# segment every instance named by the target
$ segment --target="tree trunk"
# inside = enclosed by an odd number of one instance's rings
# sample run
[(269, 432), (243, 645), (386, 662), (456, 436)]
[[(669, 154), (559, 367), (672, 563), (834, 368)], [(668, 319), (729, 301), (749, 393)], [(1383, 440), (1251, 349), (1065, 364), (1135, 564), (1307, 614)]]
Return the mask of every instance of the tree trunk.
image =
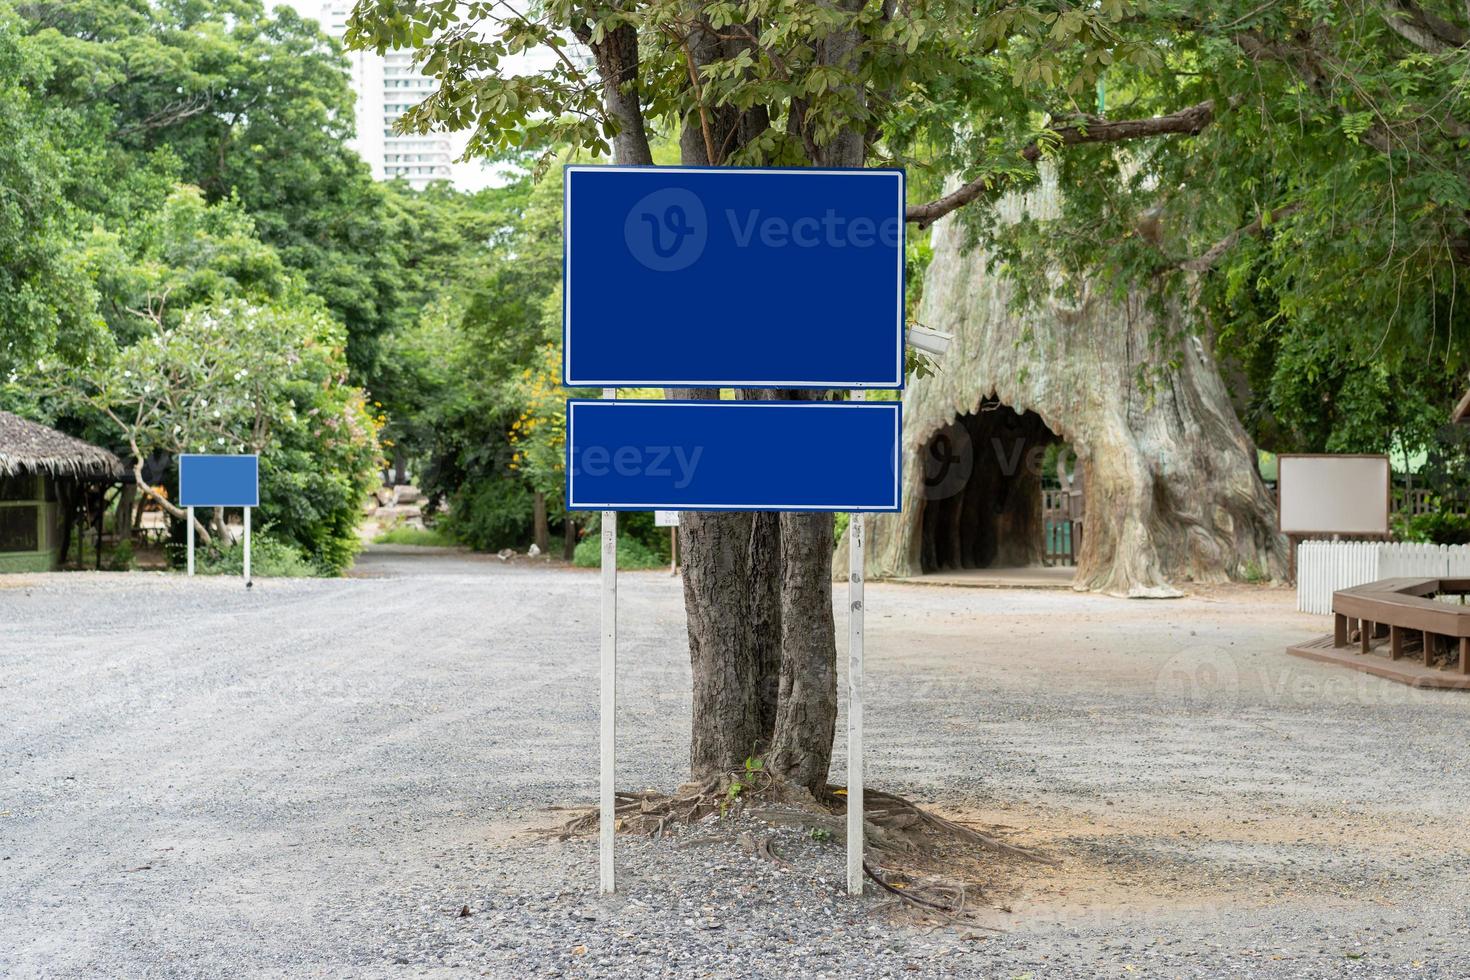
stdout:
[(64, 567), (70, 554), (73, 529), (76, 522), (78, 483), (70, 480), (57, 480), (57, 496), (62, 518), (60, 537), (60, 552), (58, 558), (58, 566)]
[(533, 498), (533, 540), (540, 554), (548, 554), (550, 546), (550, 536), (546, 500), (544, 493), (536, 491)]
[(782, 640), (782, 586), (779, 515), (773, 512), (760, 512), (752, 515), (748, 560), (747, 597), (759, 725), (762, 746), (771, 746), (774, 735), (781, 687)]
[[(785, 771), (806, 786), (819, 789), (825, 785), (835, 721), (835, 643), (831, 609), (832, 515), (764, 515), (690, 512), (682, 517), (683, 582), (693, 678), (691, 774), (698, 781), (741, 767), (744, 758), (769, 743), (780, 745)], [(699, 67), (718, 55), (727, 57), (750, 43), (735, 32), (720, 33), (696, 18), (689, 27), (685, 49), (694, 105), (683, 122), (680, 136), (681, 158), (685, 165), (718, 165), (770, 124), (766, 108), (706, 104), (699, 91)], [(585, 24), (576, 31), (597, 59), (607, 111), (619, 121), (614, 146), (617, 163), (651, 165), (637, 88), (638, 53), (636, 33), (627, 26), (608, 31), (596, 45)], [(826, 166), (861, 166), (863, 154), (862, 133), (843, 133), (834, 142)], [(846, 64), (853, 57), (859, 37), (855, 29), (824, 40), (821, 55), (829, 64)], [(718, 398), (718, 391), (670, 389), (669, 398)], [(839, 0), (844, 9), (857, 10), (863, 0)], [(772, 691), (781, 703), (772, 710)]]
[[(776, 714), (780, 652), (780, 611), (776, 520), (768, 514), (685, 512), (679, 530), (694, 693), (691, 744), (691, 777), (697, 781), (741, 768), (746, 757), (761, 752), (770, 742)], [(724, 151), (740, 147), (743, 133), (763, 130), (764, 109), (741, 112), (729, 106), (693, 110), (681, 129), (681, 161), (689, 166), (719, 163)], [(723, 46), (743, 42), (720, 39), (714, 32), (696, 23), (689, 35), (689, 56), (695, 68), (719, 53)], [(718, 389), (668, 389), (667, 398), (718, 399)]]
[[(701, 781), (741, 767), (745, 757), (757, 750), (762, 738), (756, 692), (756, 673), (746, 588), (749, 574), (752, 518), (748, 513), (686, 513), (682, 519), (684, 554), (683, 584), (692, 671), (693, 709), (690, 760), (691, 778)], [(607, 112), (619, 122), (613, 142), (616, 163), (623, 165), (651, 165), (653, 160), (646, 136), (637, 87), (639, 57), (636, 31), (627, 25), (605, 32), (601, 41), (594, 43), (591, 29), (582, 24), (575, 32), (592, 50), (598, 65)], [(686, 122), (681, 142), (685, 164), (709, 164), (706, 142), (689, 138), (691, 129), (700, 129), (699, 121)], [(669, 389), (667, 398), (718, 399), (718, 389)], [(691, 43), (697, 46), (713, 37), (697, 31)]]
[[(780, 695), (771, 753), (773, 771), (817, 794), (825, 790), (830, 767), (837, 710), (835, 623), (832, 615), (833, 521), (832, 513), (784, 513), (779, 517), (782, 573)], [(854, 128), (845, 128), (819, 149), (817, 163), (829, 167), (862, 167), (865, 156), (865, 132)], [(820, 62), (855, 72), (860, 33), (854, 28), (828, 34), (817, 46)], [(832, 5), (849, 12), (860, 10), (865, 0), (832, 0)], [(859, 83), (847, 93), (859, 104), (865, 103), (866, 92)], [(809, 397), (792, 391), (788, 397)]]
[(577, 524), (571, 513), (567, 513), (564, 518), (563, 538), (562, 559), (567, 562), (572, 562), (575, 556), (575, 550), (577, 542)]
[(825, 788), (831, 759), (837, 712), (836, 658), (832, 604), (831, 565), (833, 549), (833, 514), (780, 514), (781, 570), (781, 660), (778, 710), (770, 756), (770, 771), (794, 783), (816, 791)]
[[(1285, 545), (1275, 529), (1274, 506), (1257, 473), (1255, 448), (1239, 424), (1211, 353), (1189, 327), (1179, 305), (1167, 306), (1163, 320), (1141, 291), (1116, 300), (1084, 283), (1075, 306), (1054, 298), (1040, 307), (1016, 312), (1011, 284), (988, 267), (985, 250), (964, 251), (962, 229), (947, 217), (934, 225), (933, 259), (926, 275), (919, 322), (955, 335), (936, 375), (911, 384), (904, 397), (903, 513), (879, 517), (870, 524), (866, 570), (876, 576), (915, 576), (933, 567), (925, 545), (932, 535), (968, 533), (945, 515), (961, 510), (953, 499), (993, 466), (991, 447), (972, 440), (951, 458), (936, 459), (936, 437), (986, 410), (1033, 416), (1076, 451), (1083, 485), (1083, 534), (1074, 587), (1130, 596), (1173, 596), (1183, 581), (1218, 582), (1253, 570), (1277, 577), (1284, 573)], [(1058, 213), (1058, 189), (1049, 177), (1034, 194), (1008, 197), (1000, 206), (1003, 220), (1044, 219)]]
[(756, 686), (757, 673), (744, 589), (750, 573), (750, 547), (752, 519), (750, 514), (684, 512), (680, 529), (684, 545), (683, 584), (693, 683), (693, 711), (690, 756), (691, 778), (701, 781), (740, 767), (745, 757), (755, 753), (763, 740)]
[(114, 530), (115, 544), (132, 541), (134, 503), (137, 491), (136, 484), (123, 484), (120, 490), (114, 516)]

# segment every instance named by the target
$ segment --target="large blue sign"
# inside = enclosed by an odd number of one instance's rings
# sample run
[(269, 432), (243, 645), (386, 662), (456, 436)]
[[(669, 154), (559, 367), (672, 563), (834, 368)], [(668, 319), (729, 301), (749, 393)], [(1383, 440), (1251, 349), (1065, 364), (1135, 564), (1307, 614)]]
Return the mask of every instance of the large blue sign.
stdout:
[(566, 168), (564, 194), (564, 380), (568, 386), (902, 388), (904, 377), (904, 173), (900, 170), (851, 170), (572, 166)]
[(179, 458), (179, 505), (187, 507), (257, 507), (259, 503), (258, 478), (258, 457), (254, 455), (183, 454)]
[(567, 507), (574, 510), (735, 510), (897, 512), (900, 507), (900, 456), (901, 408), (898, 402), (684, 401), (603, 401), (572, 399), (567, 408)]

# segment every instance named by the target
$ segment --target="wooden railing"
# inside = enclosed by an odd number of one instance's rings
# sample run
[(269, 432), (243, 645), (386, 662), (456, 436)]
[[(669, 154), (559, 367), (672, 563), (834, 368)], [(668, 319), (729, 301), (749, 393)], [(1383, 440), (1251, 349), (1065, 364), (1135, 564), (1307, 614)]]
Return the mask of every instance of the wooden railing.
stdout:
[(1082, 493), (1074, 490), (1043, 488), (1044, 563), (1048, 565), (1074, 565), (1081, 545), (1082, 523)]

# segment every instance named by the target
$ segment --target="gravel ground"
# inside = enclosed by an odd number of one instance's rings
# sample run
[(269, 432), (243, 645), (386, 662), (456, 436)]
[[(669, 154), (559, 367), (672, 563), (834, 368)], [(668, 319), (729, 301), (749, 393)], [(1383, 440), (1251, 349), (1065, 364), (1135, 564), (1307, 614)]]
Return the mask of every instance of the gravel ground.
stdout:
[[(1325, 631), (1325, 620), (1298, 615), (1282, 590), (1224, 589), (1174, 602), (1132, 602), (1063, 592), (869, 586), (869, 780), (1060, 856), (1059, 868), (997, 866), (987, 886), (982, 929), (928, 928), (877, 897), (842, 896), (842, 849), (788, 828), (773, 832), (786, 869), (748, 854), (739, 837), (771, 833), (750, 824), (696, 827), (676, 841), (619, 840), (620, 895), (597, 897), (595, 844), (525, 834), (552, 821), (545, 808), (595, 797), (598, 597), (593, 573), (422, 549), (374, 549), (351, 580), (238, 582), (151, 574), (75, 574), (0, 578), (0, 976), (37, 976), (1028, 976), (1470, 976), (1468, 696), (1412, 689), (1284, 656), (1286, 644)], [(671, 788), (683, 778), (688, 724), (688, 676), (680, 587), (666, 573), (631, 573), (620, 579), (620, 784)]]

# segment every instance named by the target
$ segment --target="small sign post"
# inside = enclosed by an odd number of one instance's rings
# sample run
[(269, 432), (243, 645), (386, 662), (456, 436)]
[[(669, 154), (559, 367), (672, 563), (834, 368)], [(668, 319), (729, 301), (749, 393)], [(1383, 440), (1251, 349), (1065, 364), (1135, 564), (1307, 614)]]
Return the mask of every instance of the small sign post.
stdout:
[(187, 574), (193, 576), (195, 567), (195, 542), (194, 511), (196, 507), (243, 507), (243, 579), (248, 589), (252, 586), (251, 571), (251, 510), (259, 504), (258, 456), (253, 454), (234, 455), (182, 454), (179, 458), (179, 503), (187, 509)]

